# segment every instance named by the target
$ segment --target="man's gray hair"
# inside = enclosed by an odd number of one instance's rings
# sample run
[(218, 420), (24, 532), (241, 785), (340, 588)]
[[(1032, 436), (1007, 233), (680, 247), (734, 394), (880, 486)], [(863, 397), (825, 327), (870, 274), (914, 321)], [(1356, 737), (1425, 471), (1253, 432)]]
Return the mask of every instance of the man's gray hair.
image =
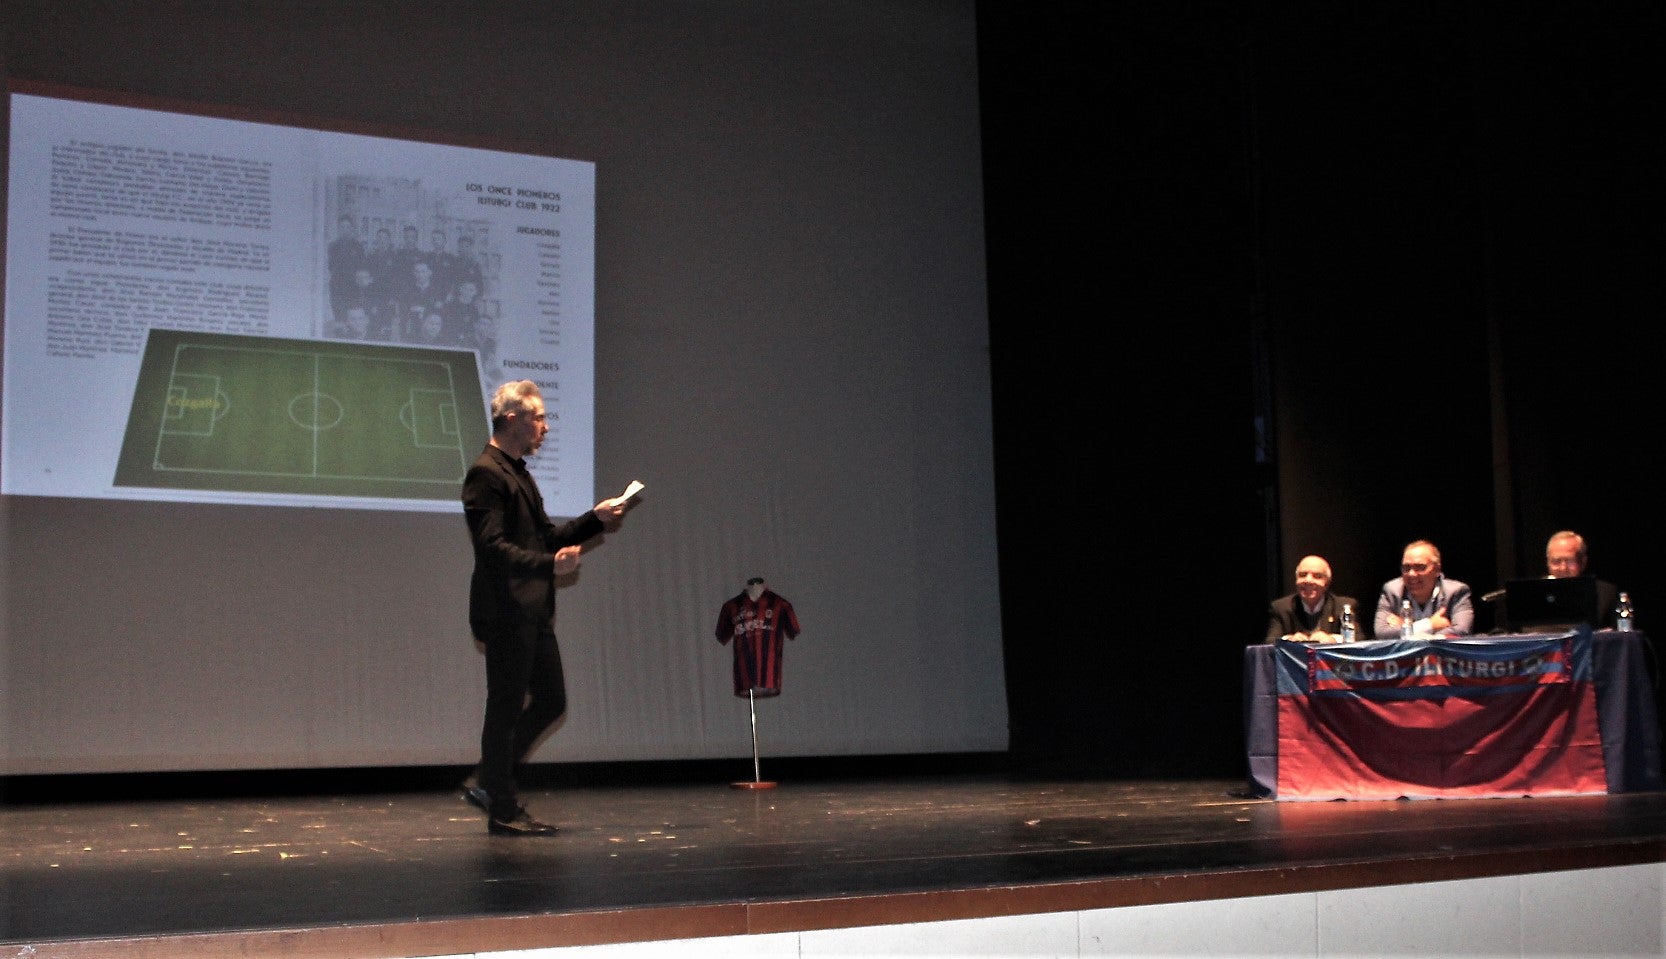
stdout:
[(528, 400), (535, 398), (541, 399), (541, 393), (537, 384), (531, 380), (510, 381), (501, 385), (494, 391), (490, 409), (492, 429), (495, 435), (505, 426), (509, 415), (523, 413), (528, 407)]
[(1588, 560), (1588, 549), (1584, 537), (1580, 534), (1571, 530), (1564, 530), (1554, 533), (1548, 540), (1546, 546), (1547, 551), (1557, 540), (1573, 540), (1576, 545), (1576, 556), (1582, 567)]

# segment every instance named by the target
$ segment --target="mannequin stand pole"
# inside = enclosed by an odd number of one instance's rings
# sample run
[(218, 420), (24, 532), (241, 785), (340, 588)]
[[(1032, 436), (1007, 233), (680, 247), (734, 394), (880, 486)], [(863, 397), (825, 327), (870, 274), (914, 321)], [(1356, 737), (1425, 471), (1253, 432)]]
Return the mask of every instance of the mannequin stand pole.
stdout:
[(731, 783), (732, 788), (745, 789), (764, 789), (773, 788), (778, 784), (761, 780), (755, 699), (754, 690), (748, 690), (748, 696), (751, 730), (754, 772), (754, 779), (750, 781), (742, 781)]

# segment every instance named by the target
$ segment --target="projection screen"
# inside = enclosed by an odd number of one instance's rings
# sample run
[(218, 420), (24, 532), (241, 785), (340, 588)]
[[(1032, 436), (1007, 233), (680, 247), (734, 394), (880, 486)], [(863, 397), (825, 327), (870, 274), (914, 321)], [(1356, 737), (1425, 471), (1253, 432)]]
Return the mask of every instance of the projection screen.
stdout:
[[(996, 541), (975, 32), (971, 3), (752, 5), (669, 6), (628, 18), (601, 1), (551, 10), (488, 61), (437, 42), (424, 71), (451, 79), (414, 97), (396, 76), (364, 75), (363, 63), (394, 60), (427, 25), (350, 38), (307, 30), (304, 71), (252, 47), (238, 69), (271, 82), (245, 91), (189, 64), (146, 55), (132, 35), (93, 31), (60, 75), (94, 74), (123, 92), (14, 80), (8, 101), (7, 253), (0, 512), (0, 774), (448, 765), (474, 761), (484, 694), (483, 659), (465, 623), (471, 555), (456, 490), (441, 490), (449, 456), (471, 455), (485, 425), (477, 404), (496, 376), (557, 384), (560, 456), (532, 458), (552, 513), (569, 516), (639, 479), (647, 486), (621, 527), (589, 544), (580, 573), (559, 590), (556, 616), (569, 694), (569, 715), (533, 758), (548, 762), (728, 759), (751, 775), (748, 703), (732, 689), (732, 649), (714, 636), (721, 606), (756, 575), (793, 604), (804, 631), (786, 646), (782, 690), (756, 708), (762, 758), (1001, 751), (1008, 745)], [(377, 252), (401, 246), (408, 221), (419, 253), (469, 235), (482, 280), (480, 315), (497, 319), (495, 365), (477, 342), (418, 342), (415, 312), (366, 321), (334, 315), (329, 251), (343, 231)], [(177, 191), (105, 217), (135, 177)], [(254, 10), (207, 24), (204, 31), (264, 28)], [(351, 409), (381, 411), (352, 432)]]
[[(552, 510), (568, 515), (592, 506), (594, 166), (588, 163), (18, 94), (11, 101), (4, 393), (0, 493), (452, 511), (462, 473), (487, 437), (484, 397), (506, 378), (535, 378), (544, 392), (553, 430), (533, 468)], [(57, 428), (54, 412), (63, 383), (80, 383), (83, 401), (108, 414), (73, 432)]]

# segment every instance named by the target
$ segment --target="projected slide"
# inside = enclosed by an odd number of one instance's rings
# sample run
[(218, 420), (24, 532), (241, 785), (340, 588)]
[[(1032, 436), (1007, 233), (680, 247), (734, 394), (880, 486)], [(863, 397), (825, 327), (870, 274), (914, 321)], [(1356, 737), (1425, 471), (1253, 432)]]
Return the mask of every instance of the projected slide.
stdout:
[[(550, 413), (551, 434), (531, 466), (552, 512), (572, 516), (594, 504), (594, 165), (588, 162), (250, 122), (83, 99), (12, 92), (8, 195), (0, 491), (7, 494), (456, 511), (462, 471), (486, 441), (490, 390), (512, 378), (538, 381)], [(65, 399), (95, 414), (64, 430)]]
[(474, 353), (152, 330), (139, 374), (115, 480), (116, 486), (278, 492), (296, 494), (430, 498), (454, 496), (466, 469), (487, 438), (485, 423), (477, 414), (483, 401)]

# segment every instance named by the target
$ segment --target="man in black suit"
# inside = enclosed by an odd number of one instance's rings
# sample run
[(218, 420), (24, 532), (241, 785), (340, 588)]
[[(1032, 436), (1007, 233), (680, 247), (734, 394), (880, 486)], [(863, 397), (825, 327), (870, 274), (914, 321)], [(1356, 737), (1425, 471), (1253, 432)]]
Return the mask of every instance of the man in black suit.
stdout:
[(328, 245), (327, 254), (328, 288), (332, 313), (339, 317), (344, 311), (347, 299), (354, 292), (353, 281), (354, 272), (366, 263), (366, 248), (360, 237), (356, 221), (350, 213), (344, 213), (339, 216), (337, 237)]
[(524, 458), (536, 452), (548, 431), (543, 400), (533, 380), (505, 383), (495, 391), (491, 404), (492, 438), (466, 474), (461, 496), (476, 559), (470, 587), (469, 621), (474, 637), (485, 646), (487, 690), (479, 766), (463, 786), (465, 799), (487, 811), (489, 832), (500, 835), (549, 835), (556, 828), (532, 817), (518, 801), (515, 769), (547, 729), (564, 713), (567, 702), (554, 622), (556, 578), (577, 570), (583, 544), (604, 531), (605, 522), (620, 520), (625, 511), (624, 498), (604, 500), (582, 516), (557, 525), (546, 514), (539, 489), (526, 467)]
[(1331, 643), (1342, 641), (1342, 613), (1344, 605), (1351, 607), (1357, 629), (1361, 613), (1358, 603), (1351, 597), (1332, 594), (1330, 588), (1332, 577), (1331, 567), (1323, 557), (1311, 555), (1301, 558), (1295, 570), (1296, 592), (1275, 600), (1269, 605), (1266, 642), (1273, 642), (1281, 638), (1297, 641)]
[[(1553, 579), (1572, 578), (1586, 575), (1589, 557), (1587, 544), (1582, 535), (1570, 530), (1562, 530), (1553, 534), (1547, 542), (1546, 551), (1546, 564), (1548, 577)], [(1616, 624), (1615, 610), (1618, 603), (1618, 590), (1615, 585), (1601, 579), (1595, 579), (1597, 601), (1595, 620), (1592, 625), (1597, 628), (1614, 628)]]

